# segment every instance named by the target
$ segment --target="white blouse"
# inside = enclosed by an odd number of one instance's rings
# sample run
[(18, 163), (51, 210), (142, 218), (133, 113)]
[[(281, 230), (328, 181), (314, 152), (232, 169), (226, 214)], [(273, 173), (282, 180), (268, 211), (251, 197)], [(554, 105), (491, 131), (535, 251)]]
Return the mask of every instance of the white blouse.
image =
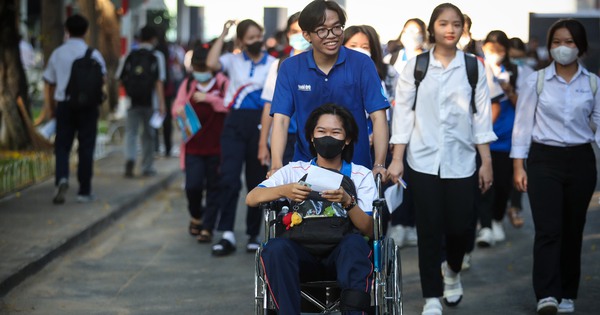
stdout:
[(559, 147), (565, 147), (595, 142), (600, 144), (600, 134), (598, 130), (594, 133), (590, 125), (591, 121), (600, 126), (600, 98), (594, 97), (590, 84), (590, 75), (594, 75), (580, 65), (575, 75), (568, 84), (562, 77), (557, 75), (554, 62), (546, 68), (543, 87), (538, 100), (537, 89), (537, 72), (533, 73), (527, 77), (526, 82), (519, 94), (516, 110), (516, 114), (512, 138), (511, 158), (524, 159), (528, 157), (529, 149), (532, 141), (537, 143)]
[(465, 68), (464, 53), (458, 49), (455, 57), (446, 68), (432, 56), (435, 48), (430, 51), (430, 62), (426, 75), (419, 88), (416, 109), (412, 109), (415, 96), (414, 72), (416, 57), (409, 60), (399, 78), (396, 93), (396, 103), (393, 114), (391, 144), (407, 144), (407, 160), (410, 167), (419, 172), (434, 175), (438, 175), (442, 178), (466, 178), (475, 173), (476, 144), (486, 144), (498, 139), (492, 130), (491, 105), (484, 66), (480, 61), (478, 65), (478, 81), (475, 93), (476, 115), (471, 112), (471, 90)]

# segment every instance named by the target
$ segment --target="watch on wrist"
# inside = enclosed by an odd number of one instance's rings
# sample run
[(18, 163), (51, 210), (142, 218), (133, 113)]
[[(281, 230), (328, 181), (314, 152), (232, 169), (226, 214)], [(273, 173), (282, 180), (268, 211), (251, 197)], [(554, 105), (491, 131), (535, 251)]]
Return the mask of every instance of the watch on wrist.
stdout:
[(351, 198), (351, 202), (347, 205), (344, 206), (344, 210), (347, 211), (349, 211), (357, 205), (356, 199), (355, 196), (351, 195), (350, 196)]

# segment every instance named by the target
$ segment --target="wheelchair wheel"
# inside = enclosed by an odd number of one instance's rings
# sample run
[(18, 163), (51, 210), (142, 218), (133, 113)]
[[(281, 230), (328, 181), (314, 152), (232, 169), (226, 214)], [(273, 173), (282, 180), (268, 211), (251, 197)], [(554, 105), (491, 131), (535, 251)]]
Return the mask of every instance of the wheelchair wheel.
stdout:
[(378, 277), (380, 286), (378, 302), (381, 304), (377, 306), (378, 315), (402, 315), (402, 286), (401, 269), (400, 252), (398, 247), (396, 247), (392, 238), (383, 239), (381, 251), (382, 252), (381, 261), (381, 273)]
[(271, 300), (269, 295), (265, 276), (260, 259), (262, 250), (262, 248), (256, 251), (255, 260), (255, 288), (254, 315), (275, 315), (276, 313), (275, 308)]

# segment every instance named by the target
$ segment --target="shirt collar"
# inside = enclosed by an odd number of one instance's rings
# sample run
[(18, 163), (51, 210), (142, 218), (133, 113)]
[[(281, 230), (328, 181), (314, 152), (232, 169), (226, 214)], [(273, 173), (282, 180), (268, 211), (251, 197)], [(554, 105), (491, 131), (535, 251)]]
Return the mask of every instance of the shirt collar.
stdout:
[[(340, 172), (342, 174), (346, 176), (351, 177), (352, 165), (344, 160), (342, 160), (342, 166)], [(311, 166), (312, 165), (318, 166), (316, 162), (316, 158), (313, 158), (310, 162)]]
[[(463, 66), (465, 66), (464, 56), (464, 52), (461, 50), (457, 48), (456, 50), (456, 54), (454, 58), (445, 70), (450, 70), (448, 69), (457, 68)], [(443, 68), (441, 62), (435, 59), (434, 55), (433, 53), (436, 48), (435, 44), (430, 51), (429, 49), (430, 59), (430, 64), (440, 68)]]
[[(545, 74), (545, 78), (543, 78), (547, 81), (556, 76), (558, 79), (558, 76), (556, 72), (556, 67), (555, 62), (557, 61), (552, 61), (552, 62), (546, 69)], [(571, 81), (572, 81), (581, 75), (584, 75), (589, 77), (590, 75), (589, 71), (583, 66), (579, 63), (578, 62), (578, 67), (577, 71), (573, 77)]]
[(148, 43), (141, 43), (137, 46), (141, 49), (141, 48), (149, 50), (154, 50), (155, 47), (152, 44)]
[(66, 42), (72, 44), (74, 43), (79, 44), (86, 44), (84, 39), (80, 37), (70, 37), (72, 38), (68, 38)]
[(243, 56), (245, 61), (251, 61), (254, 65), (263, 64), (267, 64), (268, 54), (266, 51), (263, 51), (263, 57), (258, 62), (254, 63), (254, 62), (247, 53), (246, 51), (242, 51)]
[[(333, 68), (334, 68), (344, 62), (345, 62), (347, 54), (347, 50), (343, 45), (339, 50), (336, 62)], [(304, 51), (307, 52), (308, 59), (307, 57), (309, 69), (310, 68), (316, 69), (318, 68), (315, 61), (313, 48), (308, 49), (310, 50)]]

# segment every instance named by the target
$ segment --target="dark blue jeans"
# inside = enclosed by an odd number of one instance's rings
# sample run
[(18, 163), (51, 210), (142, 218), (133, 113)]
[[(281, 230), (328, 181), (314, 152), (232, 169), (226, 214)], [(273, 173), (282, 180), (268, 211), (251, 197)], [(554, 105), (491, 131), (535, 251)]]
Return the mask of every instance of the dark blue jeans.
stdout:
[(55, 174), (55, 184), (57, 185), (62, 178), (69, 179), (69, 158), (75, 136), (77, 134), (78, 146), (78, 162), (77, 175), (80, 187), (78, 195), (89, 195), (91, 192), (91, 181), (93, 173), (93, 156), (95, 148), (97, 133), (97, 123), (99, 115), (99, 111), (98, 107), (94, 107), (83, 109), (73, 109), (65, 102), (59, 102), (56, 111), (56, 116), (55, 163), (56, 167)]

